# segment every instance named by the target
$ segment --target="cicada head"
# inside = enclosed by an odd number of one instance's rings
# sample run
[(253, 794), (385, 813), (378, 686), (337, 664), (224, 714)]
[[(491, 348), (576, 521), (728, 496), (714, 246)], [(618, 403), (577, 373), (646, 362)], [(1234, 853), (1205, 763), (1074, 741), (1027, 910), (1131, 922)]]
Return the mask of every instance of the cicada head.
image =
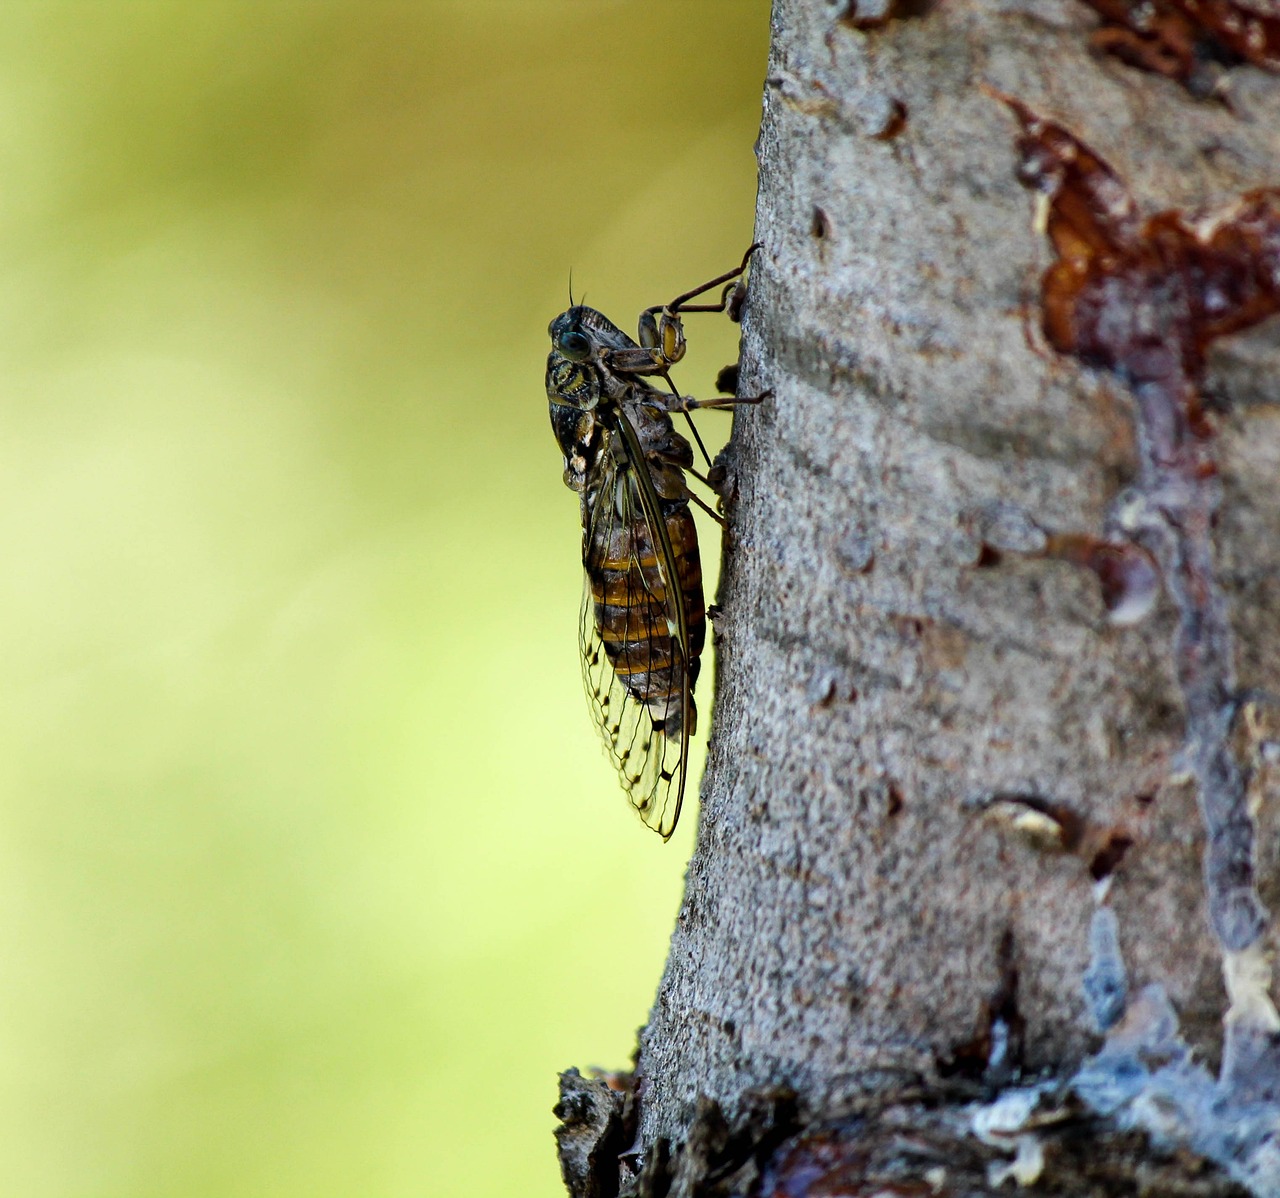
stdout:
[(584, 305), (575, 305), (554, 319), (549, 327), (553, 348), (570, 360), (584, 361), (595, 356), (598, 349), (621, 349), (636, 348), (636, 342), (600, 312)]
[(549, 326), (552, 348), (547, 361), (546, 386), (548, 397), (553, 403), (585, 410), (595, 409), (601, 395), (600, 369), (593, 360), (596, 342), (582, 322), (582, 314), (591, 310), (575, 306), (554, 319)]
[(553, 352), (572, 362), (585, 362), (592, 356), (593, 339), (583, 322), (583, 314), (592, 310), (576, 306), (559, 315), (550, 324), (548, 330), (552, 342)]

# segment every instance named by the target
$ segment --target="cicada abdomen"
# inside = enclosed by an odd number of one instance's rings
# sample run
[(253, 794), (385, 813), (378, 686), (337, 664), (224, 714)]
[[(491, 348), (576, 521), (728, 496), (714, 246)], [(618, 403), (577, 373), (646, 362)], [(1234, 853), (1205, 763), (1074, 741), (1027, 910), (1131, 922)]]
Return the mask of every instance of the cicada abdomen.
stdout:
[[(674, 829), (683, 798), (689, 738), (696, 732), (696, 709), (693, 692), (705, 639), (705, 613), (696, 526), (686, 498), (657, 498), (660, 523), (647, 516), (643, 490), (654, 483), (653, 471), (644, 476), (628, 462), (614, 461), (601, 472), (601, 489), (585, 492), (583, 557), (585, 580), (580, 636), (585, 688), (596, 720), (628, 797), (645, 822), (666, 837)], [(606, 434), (606, 444), (621, 434)]]
[(662, 502), (667, 539), (674, 563), (679, 602), (684, 614), (683, 642), (679, 625), (669, 617), (668, 581), (659, 548), (654, 545), (647, 521), (642, 518), (627, 526), (620, 523), (608, 531), (606, 545), (590, 548), (584, 559), (592, 600), (592, 623), (613, 672), (622, 679), (628, 692), (647, 707), (654, 729), (671, 736), (687, 727), (690, 734), (696, 733), (696, 708), (691, 696), (705, 639), (705, 611), (696, 527), (687, 502)]

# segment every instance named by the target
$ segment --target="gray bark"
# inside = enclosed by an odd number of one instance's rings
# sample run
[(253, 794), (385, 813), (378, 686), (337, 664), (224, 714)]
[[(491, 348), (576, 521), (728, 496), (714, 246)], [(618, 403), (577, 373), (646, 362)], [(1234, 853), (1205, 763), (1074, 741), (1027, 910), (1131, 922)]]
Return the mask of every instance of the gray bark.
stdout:
[[(1224, 950), (1206, 914), (1204, 782), (1187, 756), (1189, 700), (1177, 647), (1189, 615), (1169, 585), (1146, 618), (1129, 625), (1111, 619), (1093, 572), (1041, 553), (1048, 537), (1115, 529), (1117, 498), (1144, 478), (1141, 414), (1123, 381), (1039, 345), (1039, 276), (1052, 254), (1035, 221), (1036, 197), (1017, 182), (1016, 121), (980, 83), (1013, 96), (1090, 144), (1128, 184), (1142, 211), (1207, 208), (1280, 179), (1280, 81), (1251, 66), (1229, 72), (1230, 105), (1204, 99), (1091, 51), (1092, 10), (1068, 0), (955, 0), (859, 31), (845, 2), (776, 0), (761, 138), (757, 241), (744, 326), (740, 395), (772, 390), (773, 400), (738, 415), (727, 463), (735, 492), (724, 550), (714, 721), (698, 838), (667, 966), (638, 1060), (639, 1145), (684, 1144), (710, 1099), (729, 1127), (749, 1117), (759, 1094), (795, 1091), (797, 1125), (945, 1089), (945, 1079), (994, 1034), (1023, 1037), (1023, 1069), (1067, 1077), (1099, 1046), (1108, 962), (1102, 904), (1113, 913), (1130, 992), (1160, 982), (1191, 1045), (1213, 1066), (1223, 1052)], [(1217, 468), (1211, 597), (1225, 614), (1226, 678), (1239, 693), (1280, 687), (1280, 331), (1275, 320), (1216, 346), (1208, 389), (1224, 402), (1208, 452)], [(1280, 905), (1275, 865), (1280, 802), (1266, 767), (1266, 727), (1277, 720), (1264, 701), (1222, 735), (1252, 801), (1257, 886), (1264, 909)], [(991, 1063), (987, 1083), (1013, 1080), (1009, 1061)]]

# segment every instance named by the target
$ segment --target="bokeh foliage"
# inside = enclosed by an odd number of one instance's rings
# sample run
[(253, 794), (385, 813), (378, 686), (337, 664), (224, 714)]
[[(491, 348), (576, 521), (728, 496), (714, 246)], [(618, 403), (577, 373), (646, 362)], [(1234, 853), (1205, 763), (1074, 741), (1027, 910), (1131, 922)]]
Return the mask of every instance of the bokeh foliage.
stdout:
[[(258, 1), (12, 2), (0, 11), (0, 351), (4, 567), (0, 568), (0, 1191), (26, 1197), (559, 1194), (550, 1135), (555, 1070), (570, 1064), (625, 1066), (660, 970), (695, 818), (665, 847), (628, 812), (587, 724), (574, 647), (579, 580), (576, 501), (563, 487), (541, 389), (546, 321), (564, 305), (569, 267), (579, 293), (620, 320), (734, 264), (751, 237), (755, 133), (767, 35), (767, 0)], [(734, 330), (705, 317), (680, 377), (699, 394), (734, 352)], [(718, 442), (729, 422), (711, 415), (703, 427)]]

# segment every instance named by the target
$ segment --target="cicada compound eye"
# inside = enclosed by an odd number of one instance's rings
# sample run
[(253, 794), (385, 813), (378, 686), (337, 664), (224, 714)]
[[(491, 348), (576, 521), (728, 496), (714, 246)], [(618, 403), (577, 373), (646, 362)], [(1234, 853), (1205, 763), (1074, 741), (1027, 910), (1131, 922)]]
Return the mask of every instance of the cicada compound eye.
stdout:
[(585, 361), (590, 357), (592, 342), (588, 335), (579, 327), (576, 309), (572, 309), (561, 314), (551, 321), (548, 330), (552, 343), (554, 352), (566, 359), (577, 362)]
[(574, 329), (561, 334), (556, 340), (556, 349), (562, 355), (572, 361), (585, 361), (590, 355), (591, 343), (589, 338), (584, 334)]

